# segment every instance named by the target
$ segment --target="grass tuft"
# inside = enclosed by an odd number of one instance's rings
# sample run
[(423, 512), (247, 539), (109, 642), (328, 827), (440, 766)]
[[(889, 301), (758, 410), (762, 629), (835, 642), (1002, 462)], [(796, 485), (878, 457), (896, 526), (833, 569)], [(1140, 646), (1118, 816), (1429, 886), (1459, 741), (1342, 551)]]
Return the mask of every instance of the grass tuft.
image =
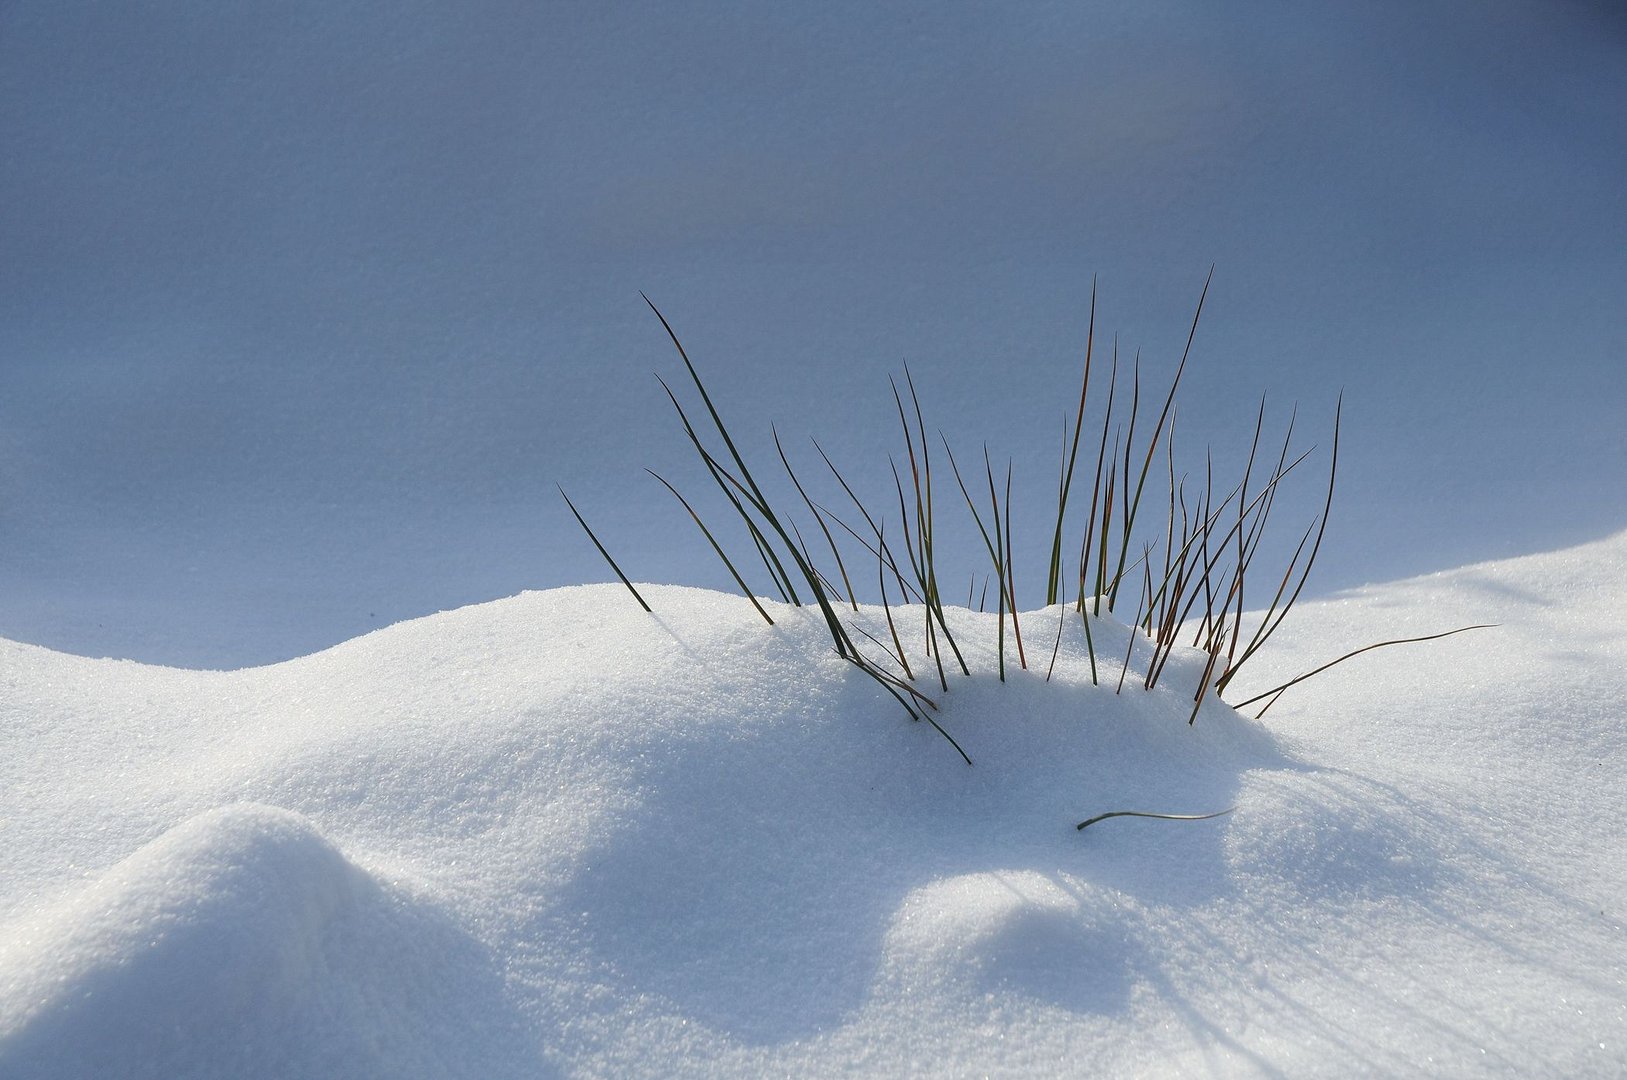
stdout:
[[(1115, 693), (1123, 693), (1131, 670), (1144, 692), (1158, 688), (1178, 644), (1202, 650), (1203, 662), (1188, 722), (1194, 724), (1207, 697), (1220, 697), (1281, 626), (1302, 594), (1325, 537), (1338, 475), (1343, 395), (1334, 408), (1327, 477), (1319, 511), (1305, 527), (1285, 567), (1265, 572), (1256, 567), (1283, 484), (1316, 449), (1295, 450), (1297, 408), (1290, 413), (1275, 464), (1266, 469), (1260, 451), (1267, 434), (1266, 398), (1261, 396), (1239, 480), (1217, 481), (1215, 457), (1206, 449), (1195, 479), (1177, 468), (1178, 391), (1192, 355), (1214, 268), (1203, 282), (1178, 363), (1149, 432), (1140, 421), (1142, 354), (1133, 353), (1127, 392), (1120, 392), (1120, 342), (1113, 338), (1104, 388), (1094, 367), (1098, 290), (1092, 281), (1077, 408), (1063, 418), (1043, 595), (1059, 612), (1046, 679), (1052, 678), (1069, 618), (1080, 619), (1093, 686), (1102, 683), (1094, 624), (1106, 608), (1128, 628)], [(860, 518), (843, 519), (805, 485), (777, 431), (769, 425), (775, 451), (800, 505), (824, 539), (833, 570), (821, 569), (798, 521), (777, 507), (755, 476), (695, 365), (668, 320), (646, 296), (683, 365), (701, 409), (686, 408), (677, 391), (657, 375), (688, 441), (749, 540), (774, 591), (784, 603), (800, 606), (808, 595), (825, 621), (833, 649), (896, 700), (909, 718), (932, 726), (969, 765), (972, 759), (936, 718), (938, 703), (916, 684), (932, 676), (940, 693), (951, 692), (950, 671), (973, 674), (948, 619), (942, 589), (932, 450), (917, 384), (909, 367), (889, 387), (904, 446), (889, 459), (896, 523), (871, 510), (816, 439), (812, 446)], [(993, 584), (996, 625), (996, 675), (1007, 681), (1007, 615), (1018, 669), (1028, 670), (1016, 571), (1013, 463), (1000, 481), (984, 443), (986, 503), (969, 486), (944, 431), (938, 440), (987, 557), (980, 594), (976, 569), (968, 575), (967, 610), (985, 611)], [(861, 595), (841, 550), (856, 541), (873, 560), (886, 635), (861, 624)], [(775, 622), (700, 511), (665, 478), (651, 472), (684, 508), (766, 624)], [(1387, 646), (1451, 636), (1479, 626), (1367, 645), (1238, 704), (1266, 703), (1260, 715), (1292, 687), (1358, 655)], [(895, 595), (902, 615), (913, 605), (927, 670), (916, 670), (894, 609)], [(567, 496), (565, 501), (600, 553), (644, 609), (650, 609)], [(1070, 528), (1079, 541), (1074, 598), (1063, 596)], [(1248, 591), (1262, 581), (1276, 586), (1262, 615), (1251, 621)], [(1116, 811), (1083, 821), (1078, 828), (1118, 815), (1196, 821), (1218, 816)], [(1089, 476), (1090, 496), (1083, 522), (1074, 520), (1074, 483)], [(1162, 505), (1162, 520), (1148, 523), (1142, 510)], [(880, 652), (861, 652), (855, 636)], [(705, 432), (690, 419), (704, 412)], [(1167, 484), (1163, 498), (1149, 489)]]

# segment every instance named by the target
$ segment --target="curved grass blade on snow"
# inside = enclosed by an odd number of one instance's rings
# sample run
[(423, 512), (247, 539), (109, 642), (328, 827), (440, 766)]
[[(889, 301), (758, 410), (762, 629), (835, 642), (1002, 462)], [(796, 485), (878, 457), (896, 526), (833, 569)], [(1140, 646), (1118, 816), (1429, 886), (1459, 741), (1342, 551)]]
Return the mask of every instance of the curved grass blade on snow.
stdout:
[(1220, 817), (1235, 812), (1236, 806), (1215, 813), (1194, 815), (1157, 813), (1136, 811), (1118, 811), (1101, 814), (1082, 821), (1076, 826), (1076, 830), (1082, 830), (1091, 825), (1104, 820), (1120, 817), (1132, 817), (1179, 821), (1201, 821)]
[(1091, 674), (1091, 682), (1093, 686), (1099, 685), (1097, 663), (1092, 630), (1090, 621), (1092, 617), (1089, 613), (1085, 612), (1081, 606), (1079, 613), (1084, 631)]
[[(971, 760), (948, 733), (931, 717), (917, 711), (906, 698), (906, 694), (935, 705), (912, 686), (895, 679), (865, 660), (836, 614), (821, 576), (794, 542), (753, 477), (721, 419), (701, 379), (667, 320), (646, 296), (645, 300), (667, 331), (740, 473), (738, 480), (719, 466), (716, 471), (732, 483), (779, 537), (813, 593), (839, 656), (852, 662), (891, 693), (912, 717), (927, 720), (960, 754), (970, 766)], [(685, 428), (696, 448), (709, 463), (715, 463), (684, 417)]]
[[(896, 654), (889, 650), (887, 644), (862, 626), (854, 625), (852, 629), (879, 648), (888, 656), (889, 660), (896, 658)], [(906, 682), (913, 680), (913, 676), (906, 669), (904, 678)]]
[[(812, 570), (817, 579), (830, 595), (840, 602), (846, 602), (846, 598), (826, 574), (815, 565), (807, 544), (794, 520), (790, 520), (790, 524), (802, 557), (801, 562)], [(855, 600), (853, 605), (856, 612), (857, 605)]]
[[(1226, 666), (1230, 667), (1241, 632), (1241, 625), (1244, 608), (1244, 595), (1245, 575), (1249, 560), (1249, 537), (1240, 529), (1237, 541), (1237, 561), (1233, 582), (1229, 588), (1229, 596), (1235, 595), (1236, 602)], [(1262, 393), (1256, 424), (1247, 461), (1238, 505), (1240, 518), (1245, 514), (1244, 505), (1247, 499), (1247, 487), (1250, 480), (1262, 430), (1266, 396)], [(1270, 509), (1266, 505), (1262, 510), (1262, 515)], [(1222, 612), (1222, 620), (1226, 619), (1228, 612)]]
[(802, 606), (785, 570), (773, 548), (746, 510), (735, 491), (744, 489), (743, 485), (720, 464), (701, 441), (672, 389), (658, 373), (656, 377), (677, 412), (686, 434), (713, 478), (747, 528), (772, 582), (785, 603)]
[[(853, 642), (849, 641), (847, 633), (830, 604), (830, 600), (818, 577), (797, 550), (797, 545), (791, 539), (791, 535), (779, 520), (752, 474), (731, 437), (706, 389), (706, 384), (701, 381), (700, 372), (695, 372), (695, 364), (691, 364), (687, 351), (683, 351), (683, 343), (678, 341), (678, 337), (665, 317), (648, 296), (644, 296), (644, 301), (661, 322), (678, 353), (690, 375), (690, 381), (695, 383), (695, 389), (699, 392), (709, 414), (732, 458), (740, 471), (740, 478), (746, 482), (740, 490), (747, 495), (747, 499), (779, 537), (809, 584), (821, 615), (825, 616), (825, 625), (830, 631), (831, 639), (836, 642), (836, 652), (846, 655), (853, 650)], [(745, 491), (745, 485), (750, 486), (750, 491)], [(739, 486), (741, 481), (734, 480)]]
[(969, 767), (974, 762), (956, 740), (932, 717), (927, 709), (917, 709), (909, 701), (910, 696), (936, 710), (936, 703), (911, 686), (893, 677), (864, 658), (855, 650), (854, 654), (846, 658), (894, 696), (914, 720), (926, 722), (955, 749)]
[(651, 470), (646, 469), (649, 474), (662, 483), (685, 508), (728, 570), (744, 594), (769, 625), (774, 625), (774, 621), (759, 602), (715, 538), (694, 509), (678, 490), (663, 477)]
[(850, 580), (839, 550), (817, 506), (807, 494), (791, 466), (775, 429), (771, 424), (771, 432), (775, 446), (786, 471), (797, 491), (809, 508), (827, 541), (854, 611), (858, 610), (857, 597)]
[[(879, 542), (881, 530), (869, 512), (817, 441), (812, 439), (813, 444), (831, 472), (850, 499), (859, 510)], [(914, 591), (901, 573), (896, 561), (882, 542), (879, 552), (839, 517), (827, 509), (820, 507), (845, 530), (874, 554), (885, 553), (888, 568), (892, 570), (902, 593)], [(924, 601), (917, 592), (918, 599)]]
[(571, 511), (592, 542), (623, 584), (646, 612), (653, 613), (651, 608), (613, 559), (566, 494), (561, 486), (556, 485)]
[[(1063, 603), (1060, 607), (1058, 629), (1053, 644), (1053, 650), (1047, 670), (1046, 682), (1051, 680), (1059, 653), (1061, 639), (1069, 611), (1069, 605)], [(1092, 676), (1092, 685), (1097, 685), (1097, 676), (1093, 645), (1088, 616), (1079, 612), (1085, 632), (1090, 659)]]
[(1336, 408), (1327, 495), (1314, 542), (1299, 581), (1282, 610), (1277, 614), (1275, 622), (1268, 620), (1263, 622), (1243, 654), (1224, 676), (1224, 681), (1228, 682), (1277, 629), (1301, 593), (1321, 544), (1330, 512), (1336, 481), (1342, 410), (1342, 391), (1336, 404)]
[(902, 575), (890, 551), (878, 530), (876, 534), (879, 544), (873, 545), (830, 509), (816, 501), (815, 505), (823, 516), (834, 522), (863, 546), (872, 555), (876, 556), (886, 570), (891, 570), (900, 589), (905, 603), (909, 603), (909, 594), (914, 593), (919, 603), (919, 595)]
[[(1096, 583), (1093, 588), (1093, 614), (1100, 616), (1103, 597), (1107, 593), (1106, 568), (1108, 557), (1110, 527), (1112, 523), (1117, 466), (1121, 443), (1122, 428), (1115, 427), (1114, 446), (1111, 461), (1104, 484), (1104, 496), (1101, 521), (1101, 534), (1098, 542)], [(1115, 596), (1109, 595), (1108, 600), (1110, 610)]]
[(926, 651), (934, 661), (942, 689), (947, 693), (948, 687), (941, 651), (935, 647), (933, 632), (933, 608), (931, 602), (931, 587), (928, 582), (909, 531), (909, 515), (906, 507), (901, 481), (895, 461), (889, 455), (889, 464), (894, 478), (902, 525), (905, 533), (904, 548), (924, 598)]
[[(1195, 525), (1195, 529), (1183, 544), (1182, 549), (1176, 561), (1184, 570), (1191, 544), (1202, 539), (1206, 544), (1208, 533), (1213, 530), (1214, 524), (1226, 507), (1238, 494), (1240, 487), (1234, 487), (1212, 514), (1208, 514)], [(1282, 479), (1303, 461), (1313, 451), (1307, 450), (1274, 477), (1252, 500), (1248, 510), (1252, 510), (1253, 506), (1272, 497)], [(1195, 591), (1171, 626), (1178, 627), (1184, 623), (1197, 596)], [(1216, 546), (1218, 551), (1224, 550), (1231, 540), (1233, 533), (1246, 518), (1247, 510), (1245, 516), (1232, 526)], [(1283, 580), (1283, 588), (1292, 576), (1294, 565), (1297, 561), (1298, 551), (1296, 551), (1295, 560), (1291, 562)], [(1212, 572), (1214, 560), (1203, 562), (1205, 579)], [(1174, 644), (1173, 629), (1166, 640), (1161, 633), (1160, 642), (1170, 647)], [(1184, 594), (1185, 581), (1179, 585)], [(1282, 588), (1279, 588), (1278, 600), (1280, 598)], [(1153, 681), (1156, 682), (1156, 676), (1152, 675)], [(1222, 688), (1218, 683), (1217, 691)], [(1218, 552), (1213, 559), (1218, 559)]]
[[(1439, 633), (1423, 636), (1383, 641), (1356, 649), (1314, 669), (1287, 681), (1279, 686), (1243, 701), (1232, 707), (1240, 709), (1266, 698), (1279, 696), (1285, 690), (1362, 653), (1389, 646), (1434, 640), (1477, 629), (1494, 628), (1501, 624), (1474, 624)], [(1258, 716), (1264, 716), (1263, 708)]]
[(1119, 678), (1115, 693), (1121, 693), (1133, 657), (1134, 645), (1140, 627), (1142, 606), (1147, 604), (1151, 590), (1150, 575), (1150, 564), (1147, 562), (1151, 549), (1148, 545), (1139, 561), (1147, 572), (1143, 579), (1142, 593), (1134, 618), (1126, 625), (1128, 641), (1124, 663)]
[(1004, 574), (1007, 557), (1001, 525), (999, 504), (995, 491), (991, 464), (985, 443), (984, 453), (991, 500), (991, 513), (997, 551), (994, 557), (998, 600), (997, 614), (999, 665), (1000, 681), (1005, 681), (1004, 618), (1007, 607), (1006, 583)]
[(678, 352), (717, 429), (739, 470), (741, 478), (750, 490), (741, 489), (750, 502), (778, 535), (812, 591), (839, 653), (847, 656), (854, 648), (832, 606), (828, 595), (817, 574), (801, 555), (791, 537), (757, 484), (722, 420), (695, 368), (667, 320), (645, 295), (646, 302), (662, 324)]

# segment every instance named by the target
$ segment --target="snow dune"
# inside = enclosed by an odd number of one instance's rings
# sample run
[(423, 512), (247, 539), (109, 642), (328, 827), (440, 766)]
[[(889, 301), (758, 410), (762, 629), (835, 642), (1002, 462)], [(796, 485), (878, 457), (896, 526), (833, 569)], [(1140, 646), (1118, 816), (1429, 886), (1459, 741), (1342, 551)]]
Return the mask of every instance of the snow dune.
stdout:
[[(1177, 657), (1157, 690), (1113, 692), (1128, 631), (1100, 623), (1101, 686), (1092, 686), (1078, 624), (1069, 623), (1053, 679), (1043, 678), (1056, 612), (1024, 616), (1032, 667), (996, 681), (993, 615), (959, 614), (975, 678), (952, 677), (939, 719), (976, 762), (973, 767), (831, 652), (816, 613), (774, 606), (771, 629), (738, 596), (650, 586), (651, 618), (614, 585), (555, 589), (418, 619), (282, 665), (222, 673), (169, 670), (0, 642), (4, 751), (0, 760), (0, 1077), (94, 1076), (1005, 1075), (1617, 1075), (1627, 1067), (1627, 811), (1619, 795), (1627, 770), (1627, 534), (1579, 548), (1361, 590), (1300, 608), (1254, 676), (1262, 688), (1362, 643), (1486, 620), (1500, 628), (1366, 656), (1294, 689), (1259, 723), (1212, 702), (1187, 726), (1196, 656)], [(1201, 814), (1234, 806), (1232, 815), (1200, 823), (1115, 819), (1076, 832), (1080, 819), (1118, 808)]]

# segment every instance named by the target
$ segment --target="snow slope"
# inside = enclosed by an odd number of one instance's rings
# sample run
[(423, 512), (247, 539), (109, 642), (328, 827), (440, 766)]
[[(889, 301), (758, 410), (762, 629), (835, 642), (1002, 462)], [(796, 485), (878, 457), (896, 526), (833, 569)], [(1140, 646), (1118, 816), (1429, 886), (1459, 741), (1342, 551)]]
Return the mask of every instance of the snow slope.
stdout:
[[(1627, 533), (1583, 547), (1351, 592), (1298, 610), (1255, 676), (1262, 687), (1366, 641), (1492, 620), (1501, 628), (1365, 656), (1291, 691), (1260, 724), (1212, 703), (1187, 727), (1192, 657), (1179, 657), (1157, 691), (1092, 685), (1073, 623), (1053, 680), (1019, 671), (1002, 687), (993, 675), (993, 615), (960, 617), (976, 677), (953, 680), (940, 720), (976, 760), (973, 768), (830, 652), (815, 614), (778, 607), (769, 629), (740, 597), (651, 586), (652, 618), (611, 585), (537, 592), (396, 625), (304, 659), (223, 674), (162, 669), (0, 643), (0, 1077), (727, 1075), (1619, 1075), (1627, 1066), (1627, 807), (1627, 642), (1617, 616), (1627, 598)], [(1236, 805), (1233, 815), (1194, 823), (1115, 819), (1076, 832), (1077, 820), (1112, 809), (1208, 812)], [(1034, 612), (1024, 630), (1048, 644), (1051, 613)], [(1102, 622), (1096, 638), (1107, 656), (1126, 631)]]

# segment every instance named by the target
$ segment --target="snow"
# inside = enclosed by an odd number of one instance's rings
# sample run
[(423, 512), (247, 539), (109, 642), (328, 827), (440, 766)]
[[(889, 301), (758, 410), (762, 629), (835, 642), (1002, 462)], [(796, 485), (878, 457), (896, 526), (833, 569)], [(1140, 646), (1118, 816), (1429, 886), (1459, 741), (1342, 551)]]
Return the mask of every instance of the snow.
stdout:
[[(0, 851), (0, 1075), (37, 1077), (717, 1075), (1615, 1075), (1627, 1067), (1627, 809), (1618, 795), (1627, 772), (1627, 639), (1615, 627), (1627, 590), (1627, 533), (1578, 548), (1479, 565), (1301, 603), (1251, 675), (1261, 689), (1365, 642), (1489, 620), (1498, 628), (1365, 655), (1293, 689), (1258, 723), (1211, 701), (1186, 724), (1201, 656), (1178, 655), (1155, 691), (1113, 689), (1127, 631), (1105, 618), (1097, 626), (1103, 685), (1092, 686), (1077, 623), (1069, 622), (1057, 667), (994, 676), (994, 615), (950, 612), (975, 677), (953, 676), (938, 717), (975, 765), (832, 653), (817, 613), (775, 605), (769, 628), (742, 598), (675, 586), (644, 586), (654, 616), (610, 584), (534, 592), (398, 624), (299, 660), (224, 673), (166, 669), (0, 642)], [(1198, 823), (1117, 818), (1076, 831), (1084, 817), (1116, 809), (1202, 814), (1236, 806), (1230, 815)], [(1031, 653), (1054, 632), (1056, 609), (1023, 616)]]
[[(1627, 22), (1611, 4), (1456, 0), (1427, 5), (1197, 3), (989, 6), (417, 3), (119, 4), (12, 0), (0, 16), (0, 804), (0, 1078), (690, 1075), (1620, 1075), (1627, 1072), (1626, 812), (1627, 538), (1619, 497), (1626, 474)], [(1045, 558), (1060, 413), (1073, 405), (1096, 278), (1098, 364), (1115, 337), (1154, 401), (1179, 358), (1200, 283), (1217, 266), (1178, 405), (1181, 469), (1239, 473), (1257, 400), (1322, 445), (1341, 388), (1345, 419), (1331, 529), (1295, 615), (1229, 695), (1237, 701), (1366, 643), (1491, 621), (1497, 628), (1365, 655), (1294, 688), (1258, 723), (1212, 702), (1186, 724), (1199, 664), (1179, 654), (1154, 692), (1093, 686), (1071, 622), (1055, 672), (996, 678), (994, 616), (950, 613), (977, 675), (952, 679), (937, 716), (975, 765), (832, 653), (817, 615), (774, 605), (772, 629), (740, 597), (646, 465), (692, 495), (708, 482), (650, 373), (681, 370), (641, 290), (673, 320), (750, 460), (774, 463), (771, 421), (810, 480), (817, 436), (864, 497), (889, 505), (898, 429), (886, 378), (908, 361), (931, 427), (1017, 463), (1012, 515), (1022, 558)], [(645, 616), (609, 576), (555, 493), (563, 483), (633, 577), (656, 606)], [(970, 522), (945, 520), (943, 565), (983, 559)], [(1103, 683), (1114, 683), (1126, 629), (1100, 623)], [(1023, 616), (1031, 655), (1048, 652), (1055, 610)], [(1285, 487), (1277, 520), (1309, 522), (1322, 503)], [(1083, 818), (1123, 809), (1223, 816), (1201, 821)], [(1044, 566), (1018, 565), (1019, 603), (1031, 603)]]

